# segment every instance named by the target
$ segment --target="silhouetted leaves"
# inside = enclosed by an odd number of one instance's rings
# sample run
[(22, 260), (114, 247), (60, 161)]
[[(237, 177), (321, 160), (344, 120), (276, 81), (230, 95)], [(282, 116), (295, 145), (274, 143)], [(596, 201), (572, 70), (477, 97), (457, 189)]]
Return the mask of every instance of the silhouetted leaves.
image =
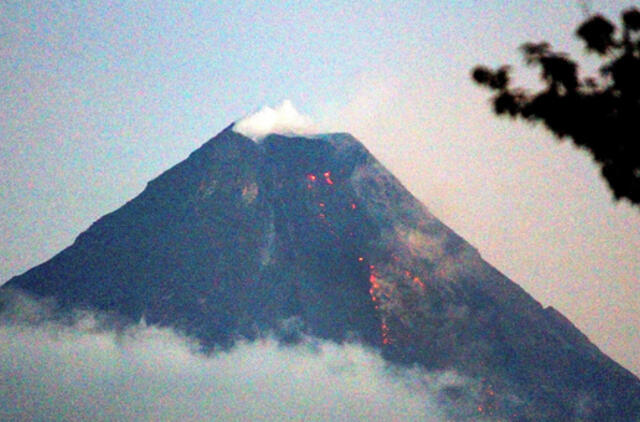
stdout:
[(489, 68), (482, 66), (478, 66), (473, 70), (472, 75), (473, 78), (477, 83), (482, 84), (488, 84), (492, 77), (493, 77), (493, 73)]
[(613, 35), (615, 28), (609, 21), (600, 15), (596, 15), (583, 23), (575, 33), (586, 42), (588, 49), (595, 51), (601, 54), (605, 54), (607, 50), (615, 45), (613, 38)]
[(508, 113), (510, 116), (514, 117), (518, 114), (519, 110), (519, 105), (516, 100), (516, 97), (509, 92), (503, 91), (495, 98), (494, 103), (494, 109), (495, 113), (499, 115)]
[(525, 63), (530, 66), (539, 62), (540, 58), (548, 54), (550, 50), (551, 46), (546, 42), (538, 43), (532, 43), (528, 42), (521, 45), (520, 49), (524, 55)]
[(636, 9), (631, 9), (623, 12), (623, 22), (625, 27), (629, 30), (640, 30), (640, 11)]
[(472, 76), (476, 81), (481, 84), (485, 84), (494, 89), (503, 89), (508, 85), (509, 81), (508, 73), (509, 69), (506, 65), (494, 72), (488, 68), (479, 66), (473, 71)]
[(554, 51), (548, 42), (527, 42), (520, 47), (526, 64), (539, 69), (544, 86), (540, 91), (532, 93), (523, 88), (510, 86), (509, 66), (502, 66), (495, 70), (478, 65), (471, 74), (477, 83), (495, 91), (492, 101), (494, 113), (535, 122), (541, 122), (559, 138), (569, 137), (579, 146), (589, 150), (601, 169), (616, 199), (626, 198), (635, 204), (640, 204), (640, 10), (631, 8), (622, 14), (622, 30), (619, 35), (615, 26), (602, 16), (594, 16), (586, 20), (576, 31), (578, 37), (584, 41), (588, 51), (601, 55), (603, 61), (597, 76), (580, 77), (579, 65), (566, 54)]

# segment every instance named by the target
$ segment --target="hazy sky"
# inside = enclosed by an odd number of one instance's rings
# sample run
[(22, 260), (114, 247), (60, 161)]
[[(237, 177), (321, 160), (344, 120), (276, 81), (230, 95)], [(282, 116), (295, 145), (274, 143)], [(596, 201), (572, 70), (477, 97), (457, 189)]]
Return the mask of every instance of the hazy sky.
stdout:
[[(53, 256), (96, 220), (138, 194), (150, 179), (187, 157), (189, 153), (232, 122), (266, 104), (274, 105), (287, 98), (320, 126), (353, 133), (438, 217), (480, 250), (481, 254), (545, 305), (552, 305), (571, 319), (601, 350), (640, 375), (640, 209), (614, 202), (589, 157), (567, 143), (559, 144), (544, 130), (495, 118), (490, 111), (487, 92), (470, 82), (469, 71), (476, 64), (521, 63), (517, 48), (524, 41), (546, 40), (566, 51), (579, 54), (582, 46), (570, 34), (584, 16), (579, 1), (361, 1), (289, 2), (211, 1), (159, 6), (155, 1), (116, 2), (30, 1), (0, 1), (0, 116), (0, 278), (2, 282)], [(615, 18), (623, 8), (639, 1), (589, 1), (591, 8)]]

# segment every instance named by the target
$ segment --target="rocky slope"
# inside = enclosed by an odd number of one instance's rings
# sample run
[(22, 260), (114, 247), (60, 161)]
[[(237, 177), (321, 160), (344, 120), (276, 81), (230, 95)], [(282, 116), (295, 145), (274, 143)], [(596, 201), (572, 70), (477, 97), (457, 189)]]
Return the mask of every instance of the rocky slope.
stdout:
[(79, 307), (106, 312), (125, 325), (145, 318), (147, 323), (172, 326), (198, 338), (206, 348), (230, 346), (238, 336), (251, 338), (272, 333), (287, 341), (294, 341), (299, 332), (340, 342), (355, 339), (380, 350), (388, 360), (405, 364), (417, 364), (433, 370), (454, 369), (474, 381), (463, 388), (450, 388), (441, 400), (468, 404), (469, 412), (512, 420), (640, 420), (640, 381), (601, 352), (560, 313), (544, 307), (481, 258), (476, 250), (426, 210), (359, 142), (346, 133), (304, 137), (269, 136), (258, 143), (228, 128), (174, 167), (152, 181), (139, 196), (91, 225), (73, 244), (48, 261), (10, 280), (1, 290), (20, 290), (39, 297), (54, 297), (60, 314)]

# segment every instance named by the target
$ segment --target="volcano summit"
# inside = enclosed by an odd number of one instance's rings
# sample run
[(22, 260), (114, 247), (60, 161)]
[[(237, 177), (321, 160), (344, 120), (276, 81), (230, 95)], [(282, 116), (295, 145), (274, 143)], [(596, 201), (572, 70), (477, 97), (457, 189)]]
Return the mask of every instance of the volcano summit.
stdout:
[[(562, 420), (625, 421), (640, 420), (640, 380), (602, 353), (556, 309), (545, 308), (484, 260), (472, 246), (437, 219), (398, 182), (353, 136), (341, 133), (309, 136), (266, 135), (257, 142), (233, 129), (233, 124), (195, 151), (189, 157), (150, 182), (143, 192), (119, 209), (99, 219), (72, 244), (50, 260), (10, 280), (2, 288), (5, 307), (16, 291), (37, 297), (54, 298), (58, 315), (81, 308), (112, 315), (119, 324), (135, 323), (144, 318), (148, 324), (173, 327), (198, 339), (206, 350), (231, 346), (238, 337), (253, 339), (272, 333), (285, 342), (295, 342), (301, 334), (339, 342), (355, 340), (380, 351), (389, 362), (418, 365), (431, 370), (454, 370), (475, 381), (473, 405), (482, 415), (509, 420)], [(448, 390), (442, 400), (457, 402), (473, 399), (463, 387)]]

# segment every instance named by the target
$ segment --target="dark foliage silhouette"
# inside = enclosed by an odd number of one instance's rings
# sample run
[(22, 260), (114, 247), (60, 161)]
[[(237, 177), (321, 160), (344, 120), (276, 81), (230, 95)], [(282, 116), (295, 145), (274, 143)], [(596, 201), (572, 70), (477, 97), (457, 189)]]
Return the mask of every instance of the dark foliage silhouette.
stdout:
[(599, 56), (602, 62), (597, 76), (581, 76), (579, 64), (566, 54), (556, 51), (546, 42), (522, 44), (521, 48), (526, 65), (538, 67), (544, 88), (532, 93), (524, 88), (511, 86), (510, 66), (502, 66), (494, 70), (484, 66), (478, 66), (472, 70), (472, 78), (479, 84), (487, 87), (496, 93), (492, 97), (494, 112), (498, 115), (524, 119), (533, 122), (541, 122), (559, 138), (570, 137), (577, 146), (587, 149), (601, 168), (602, 173), (617, 200), (626, 198), (636, 205), (640, 203), (640, 10), (633, 8), (622, 12), (620, 29), (600, 15), (591, 16), (576, 29), (576, 34), (585, 44), (588, 52)]

